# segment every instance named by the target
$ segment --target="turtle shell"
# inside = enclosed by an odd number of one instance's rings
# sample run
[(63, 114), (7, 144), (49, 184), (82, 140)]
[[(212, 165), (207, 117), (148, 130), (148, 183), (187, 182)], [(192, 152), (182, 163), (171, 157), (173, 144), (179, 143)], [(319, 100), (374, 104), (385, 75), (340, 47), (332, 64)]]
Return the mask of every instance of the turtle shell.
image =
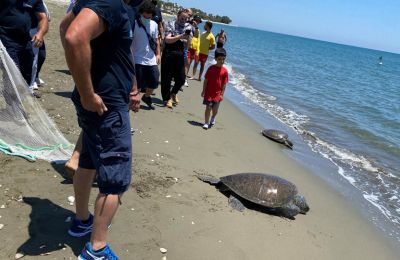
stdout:
[(288, 139), (288, 135), (285, 133), (281, 131), (273, 129), (266, 129), (262, 131), (262, 134), (266, 137), (279, 142), (283, 142)]
[(296, 186), (292, 183), (280, 177), (272, 175), (260, 173), (242, 173), (221, 177), (221, 182), (236, 194), (243, 198), (259, 205), (274, 208), (281, 207), (291, 201), (298, 192)]

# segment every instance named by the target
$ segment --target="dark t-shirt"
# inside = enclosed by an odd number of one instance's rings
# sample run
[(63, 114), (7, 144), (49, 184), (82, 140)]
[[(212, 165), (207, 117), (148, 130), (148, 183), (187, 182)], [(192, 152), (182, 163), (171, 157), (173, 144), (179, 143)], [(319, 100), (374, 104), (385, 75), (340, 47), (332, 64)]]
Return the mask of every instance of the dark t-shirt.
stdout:
[[(73, 13), (76, 17), (82, 8), (89, 8), (102, 18), (106, 25), (106, 30), (96, 38), (91, 41), (92, 57), (91, 77), (95, 93), (99, 95), (109, 110), (128, 110), (129, 94), (131, 90), (134, 73), (133, 57), (130, 48), (132, 41), (132, 33), (130, 24), (126, 10), (121, 0), (79, 0), (73, 9)], [(88, 111), (84, 110), (81, 104), (79, 94), (75, 87), (72, 98), (77, 108), (78, 113), (83, 112), (87, 113)]]
[(0, 36), (4, 36), (18, 43), (23, 44), (30, 40), (29, 31), (31, 27), (31, 19), (33, 15), (38, 12), (45, 12), (45, 9), (42, 0), (0, 0)]
[[(38, 7), (37, 7), (35, 12), (42, 13), (46, 13), (46, 8), (45, 8), (42, 0), (30, 0), (32, 1), (36, 1), (38, 3)], [(37, 17), (35, 13), (31, 13), (31, 28), (37, 28), (38, 26), (38, 21)]]
[(163, 21), (162, 16), (161, 10), (160, 8), (156, 6), (155, 9), (152, 19), (154, 21), (158, 24)]

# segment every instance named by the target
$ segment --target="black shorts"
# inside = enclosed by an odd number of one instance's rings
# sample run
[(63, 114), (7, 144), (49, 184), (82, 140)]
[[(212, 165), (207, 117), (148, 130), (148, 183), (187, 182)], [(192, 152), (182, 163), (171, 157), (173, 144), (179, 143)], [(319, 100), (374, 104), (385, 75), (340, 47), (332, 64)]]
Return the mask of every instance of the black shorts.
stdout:
[(96, 169), (97, 174), (96, 177), (100, 192), (104, 194), (121, 194), (128, 189), (131, 181), (132, 171), (132, 147), (129, 111), (108, 111), (101, 116), (93, 113), (89, 116), (84, 113), (78, 113), (78, 122), (83, 131), (82, 140), (82, 147), (79, 160), (79, 167), (86, 169)]
[(135, 64), (136, 75), (137, 85), (138, 83), (138, 88), (144, 91), (146, 88), (155, 89), (158, 87), (159, 83), (159, 70), (157, 65), (147, 65)]
[(221, 101), (209, 101), (204, 99), (203, 101), (203, 105), (205, 105), (212, 108), (217, 109), (218, 109), (220, 102)]

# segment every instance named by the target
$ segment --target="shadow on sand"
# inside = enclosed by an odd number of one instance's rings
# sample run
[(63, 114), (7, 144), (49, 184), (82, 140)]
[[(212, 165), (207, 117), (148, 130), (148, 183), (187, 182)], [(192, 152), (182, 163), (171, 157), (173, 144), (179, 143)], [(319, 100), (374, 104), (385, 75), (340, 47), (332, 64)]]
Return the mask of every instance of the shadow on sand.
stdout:
[(55, 70), (55, 71), (69, 75), (71, 75), (70, 71), (68, 70)]
[(74, 212), (59, 206), (47, 199), (43, 199), (35, 197), (24, 197), (23, 202), (33, 207), (30, 214), (29, 233), (30, 238), (23, 244), (19, 247), (17, 252), (23, 253), (25, 255), (32, 256), (45, 255), (52, 252), (60, 250), (65, 247), (70, 247), (76, 256), (80, 254), (83, 248), (85, 243), (89, 240), (88, 236), (77, 238), (69, 236), (67, 232), (71, 223), (65, 221), (69, 217), (73, 218)]
[(199, 122), (191, 120), (186, 121), (193, 126), (195, 126), (202, 127), (204, 123)]
[(72, 92), (68, 91), (70, 92), (61, 91), (57, 91), (59, 92), (54, 92), (54, 94), (65, 98), (71, 98), (72, 94)]

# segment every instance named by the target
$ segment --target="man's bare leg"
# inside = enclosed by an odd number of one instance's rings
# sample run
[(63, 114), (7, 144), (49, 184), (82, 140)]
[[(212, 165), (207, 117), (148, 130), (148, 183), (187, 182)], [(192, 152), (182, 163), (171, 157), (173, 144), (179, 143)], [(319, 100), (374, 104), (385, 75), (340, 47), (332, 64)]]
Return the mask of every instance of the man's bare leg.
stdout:
[(204, 69), (205, 65), (205, 61), (203, 62), (202, 60), (200, 64), (200, 69), (199, 76), (198, 80), (201, 81), (201, 79)]
[(111, 194), (107, 195), (105, 194), (99, 193), (96, 200), (95, 205), (94, 221), (91, 238), (91, 242), (93, 250), (98, 250), (103, 248), (106, 246), (108, 227), (110, 225), (113, 218), (118, 208), (119, 204), (119, 195)]
[(73, 183), (75, 195), (76, 214), (76, 218), (80, 220), (87, 220), (89, 217), (89, 211), (88, 206), (90, 194), (94, 178), (96, 171), (93, 169), (85, 169), (78, 167), (74, 176), (73, 177)]
[(69, 175), (72, 179), (78, 167), (79, 162), (79, 158), (82, 146), (82, 130), (81, 132), (75, 146), (73, 153), (71, 157), (65, 164), (65, 169), (68, 175)]
[(197, 72), (197, 67), (199, 62), (195, 60), (194, 63), (192, 73), (192, 77), (189, 79), (194, 79)]

